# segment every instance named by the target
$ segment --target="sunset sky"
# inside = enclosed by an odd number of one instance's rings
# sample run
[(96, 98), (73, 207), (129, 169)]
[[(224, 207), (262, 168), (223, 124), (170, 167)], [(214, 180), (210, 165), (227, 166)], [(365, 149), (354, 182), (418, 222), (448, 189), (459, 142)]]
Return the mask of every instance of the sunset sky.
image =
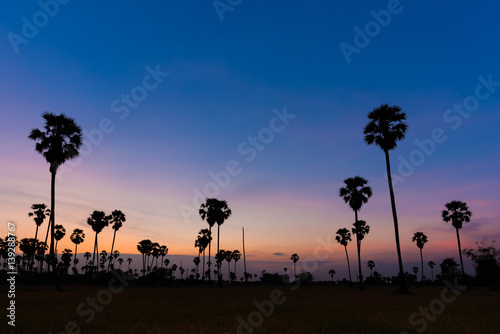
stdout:
[[(458, 257), (455, 230), (440, 219), (444, 204), (452, 200), (466, 201), (474, 215), (461, 231), (462, 248), (474, 247), (483, 237), (500, 242), (499, 148), (500, 136), (500, 31), (497, 2), (360, 1), (342, 2), (308, 1), (244, 1), (229, 10), (215, 9), (211, 1), (140, 2), (58, 2), (45, 0), (28, 3), (13, 1), (4, 4), (0, 16), (1, 47), (0, 216), (6, 235), (8, 221), (15, 222), (19, 238), (34, 237), (35, 223), (27, 215), (33, 203), (50, 203), (50, 176), (47, 163), (27, 137), (32, 128), (43, 127), (42, 113), (47, 110), (72, 116), (85, 132), (80, 157), (60, 168), (56, 186), (56, 224), (64, 224), (67, 234), (58, 247), (75, 249), (68, 236), (74, 228), (83, 228), (87, 237), (78, 252), (92, 251), (93, 232), (86, 222), (93, 210), (122, 210), (128, 219), (117, 235), (116, 248), (122, 253), (137, 253), (136, 244), (144, 238), (167, 245), (171, 255), (195, 255), (194, 241), (199, 230), (207, 226), (196, 213), (204, 196), (225, 199), (234, 213), (221, 229), (221, 249), (241, 249), (241, 227), (245, 227), (247, 255), (253, 272), (281, 270), (284, 264), (291, 268), (290, 254), (298, 253), (302, 260), (319, 260), (314, 276), (326, 279), (328, 270), (334, 268), (342, 279), (346, 274), (344, 249), (333, 240), (337, 228), (353, 226), (354, 214), (338, 195), (344, 179), (358, 175), (368, 179), (374, 195), (359, 213), (372, 229), (361, 245), (364, 271), (368, 259), (385, 266), (382, 275), (396, 275), (396, 250), (383, 151), (362, 141), (368, 112), (384, 103), (399, 105), (406, 114), (409, 127), (406, 137), (391, 154), (405, 271), (419, 261), (418, 247), (410, 241), (415, 231), (424, 232), (430, 240), (424, 249), (424, 260), (438, 262), (447, 257)], [(109, 227), (99, 235), (100, 249), (110, 250), (112, 231)], [(354, 276), (357, 263), (354, 241), (348, 247)], [(323, 259), (324, 245), (331, 244), (332, 251)]]

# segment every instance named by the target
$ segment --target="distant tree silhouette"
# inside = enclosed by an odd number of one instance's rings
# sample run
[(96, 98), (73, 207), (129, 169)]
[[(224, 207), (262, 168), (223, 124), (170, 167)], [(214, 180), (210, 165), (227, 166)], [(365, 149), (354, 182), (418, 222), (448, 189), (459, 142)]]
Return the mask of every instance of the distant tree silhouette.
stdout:
[(37, 235), (39, 226), (41, 226), (47, 216), (51, 217), (50, 216), (50, 209), (47, 208), (46, 204), (41, 203), (43, 204), (34, 204), (30, 207), (33, 211), (28, 213), (29, 218), (30, 217), (34, 216), (34, 220), (36, 225), (35, 239), (37, 239)]
[(462, 227), (464, 223), (470, 222), (470, 220), (472, 213), (465, 202), (457, 201), (455, 200), (445, 204), (446, 210), (442, 210), (442, 217), (443, 221), (447, 223), (451, 221), (452, 225), (456, 229), (457, 241), (459, 250), (461, 270), (463, 275), (465, 274), (463, 263), (461, 246), (460, 239), (459, 231)]
[(122, 265), (124, 261), (123, 258), (119, 257), (121, 258), (117, 258), (119, 259), (117, 260), (119, 264), (119, 268), (121, 271), (121, 265)]
[(420, 250), (421, 264), (421, 280), (422, 282), (424, 278), (424, 274), (423, 259), (422, 250), (426, 242), (427, 243), (428, 241), (427, 236), (422, 232), (415, 232), (415, 233), (412, 239), (412, 242), (416, 242), (417, 246)]
[[(195, 241), (195, 247), (198, 248), (198, 256), (199, 258), (203, 252), (203, 259), (202, 272), (205, 273), (205, 251), (206, 249), (209, 245), (212, 239), (210, 230), (208, 229), (201, 229)], [(202, 277), (203, 281), (205, 279), (205, 275), (203, 274)]]
[(414, 271), (415, 276), (417, 276), (417, 274), (419, 270), (420, 269), (416, 266), (415, 265), (412, 269), (413, 273)]
[(43, 268), (44, 255), (45, 253), (48, 249), (48, 245), (44, 242), (39, 241), (37, 245), (35, 256), (35, 257), (39, 263), (39, 272), (42, 272)]
[(77, 246), (84, 241), (85, 237), (83, 230), (79, 229), (74, 229), (73, 233), (70, 236), (70, 240), (75, 244), (74, 263), (74, 267), (76, 266), (77, 252)]
[(369, 268), (371, 272), (370, 276), (373, 276), (373, 269), (375, 266), (375, 265), (374, 261), (370, 260), (367, 263), (367, 267)]
[(93, 260), (92, 260), (94, 267), (96, 264), (95, 259), (95, 255), (99, 253), (98, 248), (98, 235), (104, 228), (105, 227), (109, 225), (109, 222), (110, 216), (108, 216), (102, 211), (94, 211), (91, 215), (87, 220), (87, 224), (91, 226), (93, 231), (95, 232), (95, 240), (94, 245)]
[(434, 269), (435, 263), (433, 261), (429, 261), (428, 264), (428, 265), (431, 269), (431, 274), (432, 280), (434, 280), (433, 271), (433, 267)]
[[(201, 204), (199, 211), (202, 220), (206, 220), (209, 225), (209, 231), (211, 236), (211, 228), (216, 222), (218, 226), (217, 251), (218, 253), (219, 251), (220, 227), (224, 222), (232, 213), (228, 206), (226, 201), (213, 198), (207, 198), (205, 203)], [(209, 246), (209, 266), (208, 270), (211, 271), (211, 264), (210, 260), (211, 252), (211, 240)], [(218, 276), (220, 276), (220, 265), (218, 265)], [(209, 275), (209, 280), (211, 280), (210, 273)]]
[(349, 278), (350, 283), (352, 283), (352, 282), (349, 259), (347, 249), (347, 245), (351, 240), (351, 235), (350, 231), (346, 228), (342, 228), (337, 230), (336, 235), (337, 233), (336, 240), (337, 242), (344, 246), (346, 255), (348, 268)]
[(296, 272), (296, 264), (299, 260), (299, 256), (296, 253), (292, 254), (291, 258), (289, 259), (293, 261), (294, 269), (294, 281), (296, 277), (297, 277)]
[(161, 268), (163, 268), (164, 257), (168, 254), (168, 249), (166, 245), (161, 245), (159, 251), (159, 255), (161, 258)]
[(234, 250), (232, 253), (232, 259), (233, 259), (235, 263), (234, 264), (234, 274), (236, 277), (236, 267), (237, 263), (240, 259), (241, 258), (241, 254), (239, 250)]
[[(109, 223), (113, 225), (111, 226), (114, 231), (113, 236), (111, 251), (113, 254), (115, 241), (116, 233), (123, 225), (123, 224), (126, 220), (125, 214), (122, 211), (118, 210), (113, 210), (109, 219)], [(111, 260), (110, 259), (108, 266), (108, 271), (111, 264)]]
[(394, 192), (392, 182), (391, 170), (390, 166), (389, 151), (397, 148), (397, 142), (404, 139), (408, 125), (404, 122), (406, 119), (406, 113), (402, 112), (399, 106), (391, 106), (384, 104), (379, 107), (371, 111), (368, 115), (369, 120), (364, 129), (364, 141), (369, 145), (374, 144), (380, 147), (385, 155), (387, 174), (391, 203), (395, 234), (396, 246), (397, 250), (399, 270), (400, 292), (404, 294), (409, 293), (408, 287), (406, 283), (400, 246), (398, 221), (397, 216)]
[[(54, 250), (55, 243), (54, 239), (55, 217), (55, 179), (58, 168), (67, 161), (76, 158), (79, 154), (78, 150), (82, 144), (82, 130), (73, 119), (68, 117), (63, 114), (58, 115), (48, 112), (44, 112), (41, 117), (45, 120), (44, 132), (37, 128), (32, 129), (28, 138), (36, 142), (35, 150), (43, 156), (50, 165), (49, 170), (51, 174), (51, 212), (49, 224), (51, 227), (51, 239), (49, 255), (54, 258)], [(57, 289), (61, 289), (57, 280), (57, 275), (55, 275), (55, 281)], [(53, 261), (53, 271), (56, 272), (56, 263)]]
[(330, 271), (329, 269), (329, 275), (330, 275), (332, 279), (332, 283), (333, 283), (333, 279), (335, 274), (336, 274), (335, 270), (331, 269)]
[(153, 261), (154, 263), (155, 259), (157, 264), (157, 260), (160, 255), (160, 247), (159, 243), (156, 242), (152, 243), (152, 248), (151, 252), (152, 260), (150, 265), (152, 269), (153, 267)]
[(89, 265), (88, 261), (92, 255), (90, 252), (85, 252), (84, 255), (85, 260), (86, 258), (86, 262), (85, 265), (87, 271), (88, 269), (88, 263)]
[(58, 241), (62, 239), (65, 236), (66, 232), (65, 228), (61, 225), (56, 225), (55, 228), (55, 232), (54, 237), (56, 241), (55, 249), (56, 259), (57, 257), (57, 249)]
[(370, 229), (370, 228), (366, 223), (366, 222), (362, 220), (359, 220), (353, 224), (354, 226), (352, 229), (352, 233), (356, 235), (357, 245), (358, 257), (358, 261), (359, 279), (360, 289), (364, 289), (363, 277), (362, 273), (361, 262), (361, 255), (360, 257), (361, 249), (361, 242), (364, 238), (365, 235), (369, 233)]
[(147, 257), (152, 251), (152, 244), (151, 240), (147, 239), (140, 241), (137, 246), (138, 251), (142, 254), (143, 266), (143, 277), (146, 273), (146, 269)]
[(457, 276), (458, 278), (460, 271), (456, 268), (460, 265), (454, 261), (454, 258), (445, 258), (440, 265), (441, 271), (441, 275), (443, 279), (448, 279), (446, 280), (453, 281)]
[(127, 270), (130, 271), (130, 265), (133, 261), (132, 258), (127, 258), (128, 267)]

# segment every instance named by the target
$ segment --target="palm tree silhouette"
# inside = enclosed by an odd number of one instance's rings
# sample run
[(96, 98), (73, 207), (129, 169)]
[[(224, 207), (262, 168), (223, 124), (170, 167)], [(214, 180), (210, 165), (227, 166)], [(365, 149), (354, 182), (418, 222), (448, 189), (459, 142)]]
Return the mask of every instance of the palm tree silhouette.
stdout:
[(359, 279), (360, 289), (364, 289), (363, 278), (361, 266), (361, 258), (360, 256), (361, 242), (364, 238), (365, 235), (369, 233), (370, 228), (366, 223), (366, 222), (362, 220), (359, 220), (353, 224), (354, 226), (352, 229), (352, 233), (356, 235), (357, 244), (358, 256), (358, 261)]
[(384, 151), (387, 170), (387, 174), (391, 203), (392, 212), (394, 224), (395, 236), (399, 268), (400, 292), (405, 294), (409, 293), (405, 278), (401, 253), (399, 235), (399, 230), (394, 193), (392, 182), (391, 170), (390, 166), (389, 151), (397, 148), (397, 142), (405, 138), (405, 133), (408, 127), (407, 123), (403, 122), (406, 120), (406, 113), (402, 112), (399, 106), (391, 106), (384, 104), (369, 113), (367, 117), (371, 120), (366, 125), (364, 129), (364, 141), (369, 145), (374, 144), (378, 146)]
[(57, 249), (58, 241), (62, 239), (65, 236), (66, 232), (65, 228), (61, 225), (56, 225), (54, 229), (55, 229), (55, 232), (54, 237), (56, 241), (55, 250), (55, 254), (57, 259)]
[(161, 245), (159, 251), (159, 255), (161, 258), (161, 268), (163, 268), (164, 257), (168, 254), (168, 249), (166, 245)]
[[(51, 202), (49, 226), (51, 227), (51, 241), (49, 255), (54, 258), (55, 208), (55, 179), (58, 168), (67, 161), (76, 158), (79, 154), (78, 150), (82, 144), (82, 130), (73, 119), (68, 117), (63, 114), (58, 115), (48, 112), (43, 112), (42, 117), (45, 121), (44, 132), (37, 128), (32, 129), (28, 138), (37, 142), (35, 148), (38, 153), (42, 154), (50, 166), (49, 170), (51, 174)], [(53, 265), (53, 272), (56, 272), (56, 264), (54, 260)], [(57, 275), (55, 275), (56, 285), (59, 290), (60, 288), (57, 281)]]
[(431, 272), (432, 280), (434, 280), (433, 273), (433, 269), (435, 265), (436, 264), (432, 261), (430, 261), (429, 260), (428, 265), (431, 269)]
[(36, 225), (36, 228), (35, 239), (37, 239), (37, 235), (39, 226), (41, 226), (47, 216), (51, 217), (50, 216), (50, 209), (47, 208), (46, 204), (41, 203), (43, 204), (34, 204), (30, 207), (33, 211), (28, 213), (28, 217), (34, 216), (34, 220)]
[(296, 264), (299, 260), (299, 256), (295, 253), (291, 256), (290, 260), (292, 260), (294, 265), (294, 280), (295, 280), (297, 276), (296, 273)]
[(332, 279), (332, 284), (333, 282), (333, 278), (336, 273), (335, 270), (331, 269), (330, 271), (329, 269), (329, 275), (330, 275)]
[[(123, 222), (127, 221), (126, 220), (126, 218), (122, 211), (118, 210), (114, 210), (111, 214), (109, 221), (109, 223), (113, 224), (112, 229), (114, 230), (112, 244), (111, 250), (111, 254), (113, 253), (114, 245), (115, 241), (116, 233), (123, 225)], [(108, 266), (108, 271), (111, 264), (111, 260), (110, 259)]]
[(428, 242), (427, 236), (422, 232), (415, 232), (415, 233), (412, 239), (412, 242), (416, 242), (417, 246), (420, 250), (421, 264), (421, 281), (423, 281), (424, 275), (423, 259), (422, 250), (424, 246), (424, 244)]
[(415, 276), (417, 276), (419, 269), (417, 266), (414, 266), (412, 269), (413, 273), (414, 271)]
[(121, 258), (117, 258), (119, 259), (117, 260), (119, 264), (119, 268), (121, 271), (121, 265), (122, 265), (124, 261), (123, 258), (119, 257)]
[(109, 222), (110, 216), (106, 216), (106, 214), (102, 211), (94, 211), (91, 215), (87, 220), (87, 224), (91, 226), (93, 231), (95, 232), (95, 241), (94, 245), (93, 260), (92, 260), (94, 267), (96, 264), (95, 259), (95, 255), (99, 253), (98, 248), (98, 235), (104, 228), (105, 227), (109, 225)]
[(373, 260), (369, 260), (367, 263), (367, 267), (369, 268), (371, 272), (370, 276), (373, 276), (373, 269), (375, 266), (375, 264)]
[(70, 240), (75, 244), (74, 263), (74, 267), (76, 266), (77, 250), (77, 246), (84, 241), (85, 235), (82, 229), (74, 229), (73, 233), (70, 236)]
[(152, 250), (152, 244), (151, 240), (147, 239), (140, 241), (137, 246), (138, 251), (142, 254), (143, 264), (143, 276), (145, 276), (146, 272), (146, 264), (147, 260), (146, 257), (147, 255), (148, 257)]
[(87, 268), (88, 271), (88, 261), (92, 255), (90, 252), (85, 252), (84, 254), (84, 258), (86, 259), (85, 267)]
[(350, 267), (349, 259), (347, 249), (347, 245), (351, 240), (351, 235), (350, 231), (346, 228), (340, 228), (336, 233), (337, 235), (335, 240), (343, 246), (344, 246), (347, 260), (349, 279), (352, 285), (352, 281)]
[(462, 227), (464, 222), (466, 223), (469, 222), (472, 215), (472, 213), (465, 202), (457, 201), (452, 201), (444, 205), (447, 209), (442, 211), (442, 217), (443, 221), (447, 223), (451, 221), (453, 226), (456, 230), (457, 239), (459, 251), (462, 273), (465, 277), (462, 255), (459, 231)]
[(210, 230), (208, 229), (201, 229), (199, 233), (198, 232), (198, 237), (196, 241), (195, 242), (195, 247), (199, 247), (199, 253), (200, 255), (202, 251), (203, 253), (203, 260), (202, 271), (203, 275), (202, 279), (204, 280), (206, 275), (205, 274), (205, 251), (207, 247), (209, 247), (210, 243), (212, 239)]
[[(228, 219), (232, 212), (228, 207), (226, 201), (213, 198), (207, 198), (205, 203), (201, 204), (199, 211), (202, 220), (206, 220), (209, 225), (209, 231), (211, 236), (211, 228), (216, 222), (218, 226), (217, 252), (219, 252), (220, 227), (226, 219)], [(210, 257), (211, 255), (211, 240), (209, 246), (209, 267), (208, 269), (210, 273), (211, 267)], [(220, 264), (218, 264), (218, 276), (220, 276)], [(209, 274), (209, 279), (211, 283), (211, 274)]]
[(236, 277), (236, 265), (239, 260), (240, 260), (241, 256), (241, 254), (239, 250), (234, 250), (232, 253), (232, 258), (234, 261), (235, 262), (234, 267), (234, 274)]

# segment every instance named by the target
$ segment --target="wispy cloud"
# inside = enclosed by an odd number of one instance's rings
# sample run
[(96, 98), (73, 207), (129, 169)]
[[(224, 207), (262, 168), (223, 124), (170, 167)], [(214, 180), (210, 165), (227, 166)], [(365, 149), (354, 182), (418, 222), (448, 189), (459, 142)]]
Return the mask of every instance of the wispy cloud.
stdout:
[(272, 254), (275, 256), (284, 256), (284, 253), (280, 252), (276, 252)]

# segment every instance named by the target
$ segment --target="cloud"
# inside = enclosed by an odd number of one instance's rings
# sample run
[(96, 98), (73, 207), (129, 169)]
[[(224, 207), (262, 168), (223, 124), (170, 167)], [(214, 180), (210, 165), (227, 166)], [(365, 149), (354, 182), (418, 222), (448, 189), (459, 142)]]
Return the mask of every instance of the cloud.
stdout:
[(284, 256), (284, 253), (280, 252), (276, 252), (272, 254), (275, 256)]

